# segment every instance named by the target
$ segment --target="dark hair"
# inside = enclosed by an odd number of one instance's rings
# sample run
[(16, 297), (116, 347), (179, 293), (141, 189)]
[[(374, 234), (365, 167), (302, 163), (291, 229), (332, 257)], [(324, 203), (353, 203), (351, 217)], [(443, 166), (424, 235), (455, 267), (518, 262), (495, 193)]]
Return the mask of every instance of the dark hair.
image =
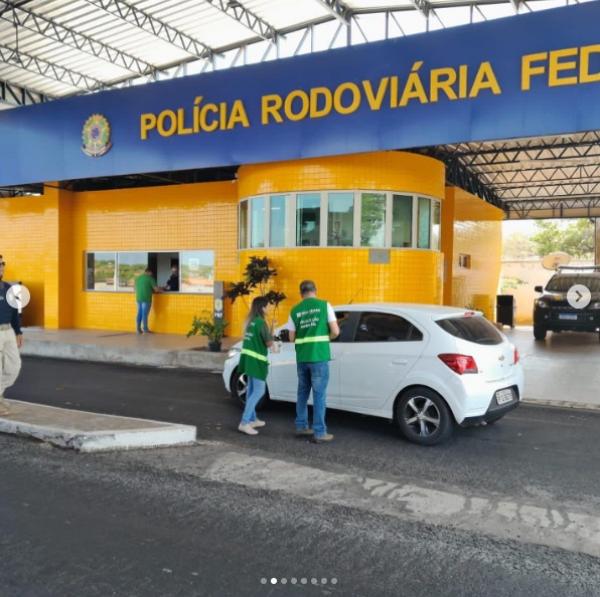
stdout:
[(309, 293), (316, 292), (316, 287), (315, 283), (311, 280), (305, 280), (303, 281), (302, 281), (299, 288), (300, 288), (300, 294), (303, 296)]
[(152, 274), (153, 273), (151, 268), (149, 267), (147, 267), (144, 271), (144, 273), (148, 273)]
[(251, 306), (250, 311), (246, 319), (246, 326), (253, 321), (257, 317), (263, 318), (265, 314), (264, 312), (267, 307), (269, 303), (267, 298), (263, 296), (260, 296), (253, 299)]

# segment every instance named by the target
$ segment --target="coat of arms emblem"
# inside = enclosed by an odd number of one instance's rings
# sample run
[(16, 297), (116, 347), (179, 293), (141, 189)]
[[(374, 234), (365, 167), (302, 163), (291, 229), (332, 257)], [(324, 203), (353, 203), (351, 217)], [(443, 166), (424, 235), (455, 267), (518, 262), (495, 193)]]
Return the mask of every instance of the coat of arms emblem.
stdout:
[(107, 153), (112, 146), (111, 137), (111, 130), (110, 125), (106, 117), (100, 114), (93, 114), (85, 121), (82, 131), (82, 151), (87, 155), (93, 157), (99, 157)]

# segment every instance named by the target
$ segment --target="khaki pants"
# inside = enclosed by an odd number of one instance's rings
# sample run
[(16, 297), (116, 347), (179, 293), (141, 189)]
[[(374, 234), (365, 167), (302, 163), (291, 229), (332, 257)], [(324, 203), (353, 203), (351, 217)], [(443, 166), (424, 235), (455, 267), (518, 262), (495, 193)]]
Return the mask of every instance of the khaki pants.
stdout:
[(19, 374), (21, 367), (21, 359), (16, 341), (16, 336), (12, 328), (7, 330), (0, 330), (0, 398), (3, 396), (4, 390), (13, 385)]

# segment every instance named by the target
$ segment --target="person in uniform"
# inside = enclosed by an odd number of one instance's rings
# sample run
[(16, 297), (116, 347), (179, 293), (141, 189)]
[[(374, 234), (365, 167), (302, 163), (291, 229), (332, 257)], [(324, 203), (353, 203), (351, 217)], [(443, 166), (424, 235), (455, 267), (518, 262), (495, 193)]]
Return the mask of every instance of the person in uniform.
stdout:
[(3, 281), (5, 263), (0, 254), (0, 416), (7, 416), (12, 413), (4, 397), (4, 391), (15, 383), (21, 368), (21, 361), (19, 350), (23, 344), (23, 337), (20, 325), (20, 316), (17, 309), (12, 307), (7, 300), (7, 293), (11, 285)]
[(265, 426), (265, 422), (256, 417), (256, 406), (266, 391), (266, 382), (268, 371), (268, 349), (274, 342), (265, 320), (265, 312), (269, 301), (264, 297), (258, 297), (253, 300), (250, 312), (246, 321), (245, 333), (238, 368), (240, 372), (246, 375), (247, 381), (246, 403), (238, 430), (243, 433), (250, 435), (258, 435), (256, 429)]
[[(333, 440), (333, 434), (328, 434), (325, 420), (326, 412), (326, 392), (329, 379), (330, 341), (336, 338), (340, 332), (336, 317), (332, 307), (328, 302), (317, 298), (315, 282), (306, 279), (300, 285), (301, 302), (293, 307), (287, 326), (290, 333), (290, 341), (295, 342), (298, 380), (298, 386), (296, 410), (296, 434), (300, 436), (312, 436), (311, 441), (319, 443)], [(307, 403), (312, 389), (313, 396), (313, 428), (309, 428)]]

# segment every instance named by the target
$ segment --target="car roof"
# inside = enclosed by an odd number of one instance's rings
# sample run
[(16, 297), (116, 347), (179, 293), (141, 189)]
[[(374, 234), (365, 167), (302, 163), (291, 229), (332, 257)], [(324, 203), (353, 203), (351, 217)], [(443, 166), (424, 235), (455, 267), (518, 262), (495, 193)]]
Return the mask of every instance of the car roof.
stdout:
[(335, 305), (334, 310), (366, 311), (370, 310), (393, 311), (423, 316), (428, 315), (435, 319), (441, 319), (445, 317), (458, 316), (462, 316), (466, 313), (473, 315), (482, 315), (479, 311), (448, 306), (427, 304), (387, 302), (375, 302), (371, 303), (355, 303), (344, 305)]

